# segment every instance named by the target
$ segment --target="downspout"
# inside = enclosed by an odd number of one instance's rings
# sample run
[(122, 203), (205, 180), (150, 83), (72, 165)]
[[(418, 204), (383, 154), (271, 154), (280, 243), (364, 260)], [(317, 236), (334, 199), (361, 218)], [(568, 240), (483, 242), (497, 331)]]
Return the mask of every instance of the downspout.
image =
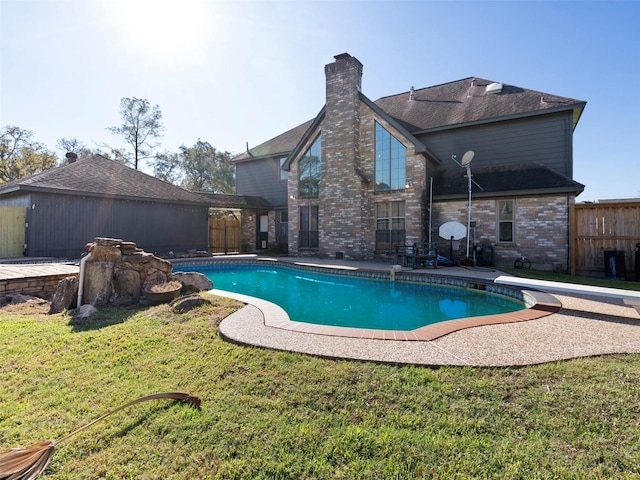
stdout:
[(86, 256), (81, 259), (80, 263), (79, 280), (78, 293), (77, 308), (80, 308), (82, 305), (83, 287), (84, 283), (84, 279), (85, 263), (91, 258), (92, 254), (88, 253)]
[(567, 195), (566, 207), (567, 215), (567, 251), (566, 268), (566, 272), (570, 275), (575, 275), (571, 268), (572, 262), (571, 263), (572, 248), (572, 244), (571, 240), (572, 234), (571, 230), (572, 222), (571, 215), (572, 217), (571, 206), (571, 199), (570, 195)]

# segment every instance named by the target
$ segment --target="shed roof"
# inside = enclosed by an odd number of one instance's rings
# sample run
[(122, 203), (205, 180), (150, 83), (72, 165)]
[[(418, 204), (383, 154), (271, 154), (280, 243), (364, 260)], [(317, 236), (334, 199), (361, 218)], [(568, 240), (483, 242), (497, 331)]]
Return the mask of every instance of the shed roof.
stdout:
[[(531, 163), (489, 167), (480, 167), (472, 169), (472, 197), (495, 197), (497, 193), (501, 196), (518, 196), (536, 194), (567, 193), (577, 195), (583, 191), (585, 186), (539, 163)], [(466, 169), (444, 169), (437, 171), (433, 178), (433, 197), (438, 200), (466, 198), (469, 189), (466, 174)]]
[(37, 174), (0, 185), (0, 196), (19, 191), (42, 191), (73, 195), (104, 196), (143, 200), (150, 200), (171, 203), (184, 203), (209, 205), (210, 201), (204, 197), (126, 166), (119, 162), (108, 159), (100, 155), (92, 155)]

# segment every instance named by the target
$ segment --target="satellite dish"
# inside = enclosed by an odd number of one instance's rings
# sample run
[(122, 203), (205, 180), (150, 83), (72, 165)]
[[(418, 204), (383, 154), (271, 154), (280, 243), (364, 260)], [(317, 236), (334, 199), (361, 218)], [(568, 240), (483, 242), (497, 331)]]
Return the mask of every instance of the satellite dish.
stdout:
[(462, 159), (461, 164), (463, 167), (467, 167), (470, 163), (472, 160), (474, 156), (474, 151), (470, 150), (463, 155)]
[(459, 240), (467, 236), (467, 230), (466, 226), (459, 222), (454, 221), (450, 221), (443, 224), (439, 227), (439, 233), (440, 237), (444, 239), (449, 240), (453, 237), (454, 240)]

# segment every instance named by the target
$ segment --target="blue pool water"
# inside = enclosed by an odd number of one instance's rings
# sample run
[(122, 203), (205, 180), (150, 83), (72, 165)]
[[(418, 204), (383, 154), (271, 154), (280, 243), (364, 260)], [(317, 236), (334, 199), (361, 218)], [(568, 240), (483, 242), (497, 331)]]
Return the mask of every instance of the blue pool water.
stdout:
[(340, 275), (323, 274), (297, 269), (255, 265), (227, 265), (219, 266), (179, 267), (181, 271), (198, 271), (212, 280), (216, 289), (249, 295), (269, 301), (282, 307), (294, 321), (335, 326), (392, 330), (411, 330), (434, 323), (460, 318), (505, 313), (525, 309), (524, 303), (505, 297), (476, 290), (382, 280), (367, 279)]

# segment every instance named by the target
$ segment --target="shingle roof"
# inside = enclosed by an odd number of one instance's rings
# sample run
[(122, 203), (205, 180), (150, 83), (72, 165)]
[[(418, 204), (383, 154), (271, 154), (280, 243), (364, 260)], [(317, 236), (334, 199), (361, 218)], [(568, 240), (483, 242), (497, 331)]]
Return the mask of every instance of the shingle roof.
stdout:
[[(489, 167), (479, 167), (472, 169), (472, 193), (473, 197), (492, 196), (499, 192), (502, 196), (527, 194), (566, 193), (579, 194), (584, 190), (585, 186), (539, 163)], [(458, 198), (465, 198), (468, 194), (468, 181), (465, 168), (458, 169), (445, 169), (437, 171), (433, 178), (433, 198), (440, 200)]]
[[(409, 100), (409, 92), (383, 97), (373, 102), (378, 108), (394, 119), (412, 135), (440, 129), (463, 125), (481, 123), (566, 110), (574, 110), (574, 128), (587, 102), (504, 84), (499, 93), (488, 93), (486, 87), (496, 82), (476, 77), (470, 77), (452, 82), (416, 90), (414, 91), (413, 100)], [(314, 120), (314, 118), (234, 158), (233, 161), (240, 161), (280, 154), (286, 155), (294, 149)], [(471, 86), (474, 79), (476, 86)]]
[(274, 156), (278, 154), (286, 155), (293, 150), (304, 134), (314, 121), (314, 119), (312, 119), (280, 135), (249, 150), (233, 158), (232, 161), (238, 161), (249, 160), (255, 158)]
[(0, 195), (21, 190), (28, 190), (54, 191), (67, 194), (76, 195), (105, 196), (182, 203), (209, 204), (208, 199), (178, 187), (99, 155), (93, 155), (37, 174), (0, 185)]
[(271, 205), (268, 201), (261, 197), (257, 196), (226, 194), (203, 192), (199, 192), (199, 194), (209, 199), (210, 204), (213, 208), (244, 209), (270, 209)]
[(420, 132), (457, 125), (476, 123), (543, 113), (559, 110), (576, 109), (575, 122), (576, 122), (586, 102), (504, 84), (498, 93), (488, 93), (486, 87), (497, 82), (473, 77), (464, 79), (414, 91), (413, 100), (409, 99), (409, 92), (381, 98), (375, 101), (378, 106), (393, 117), (406, 124), (408, 130), (415, 134)]

